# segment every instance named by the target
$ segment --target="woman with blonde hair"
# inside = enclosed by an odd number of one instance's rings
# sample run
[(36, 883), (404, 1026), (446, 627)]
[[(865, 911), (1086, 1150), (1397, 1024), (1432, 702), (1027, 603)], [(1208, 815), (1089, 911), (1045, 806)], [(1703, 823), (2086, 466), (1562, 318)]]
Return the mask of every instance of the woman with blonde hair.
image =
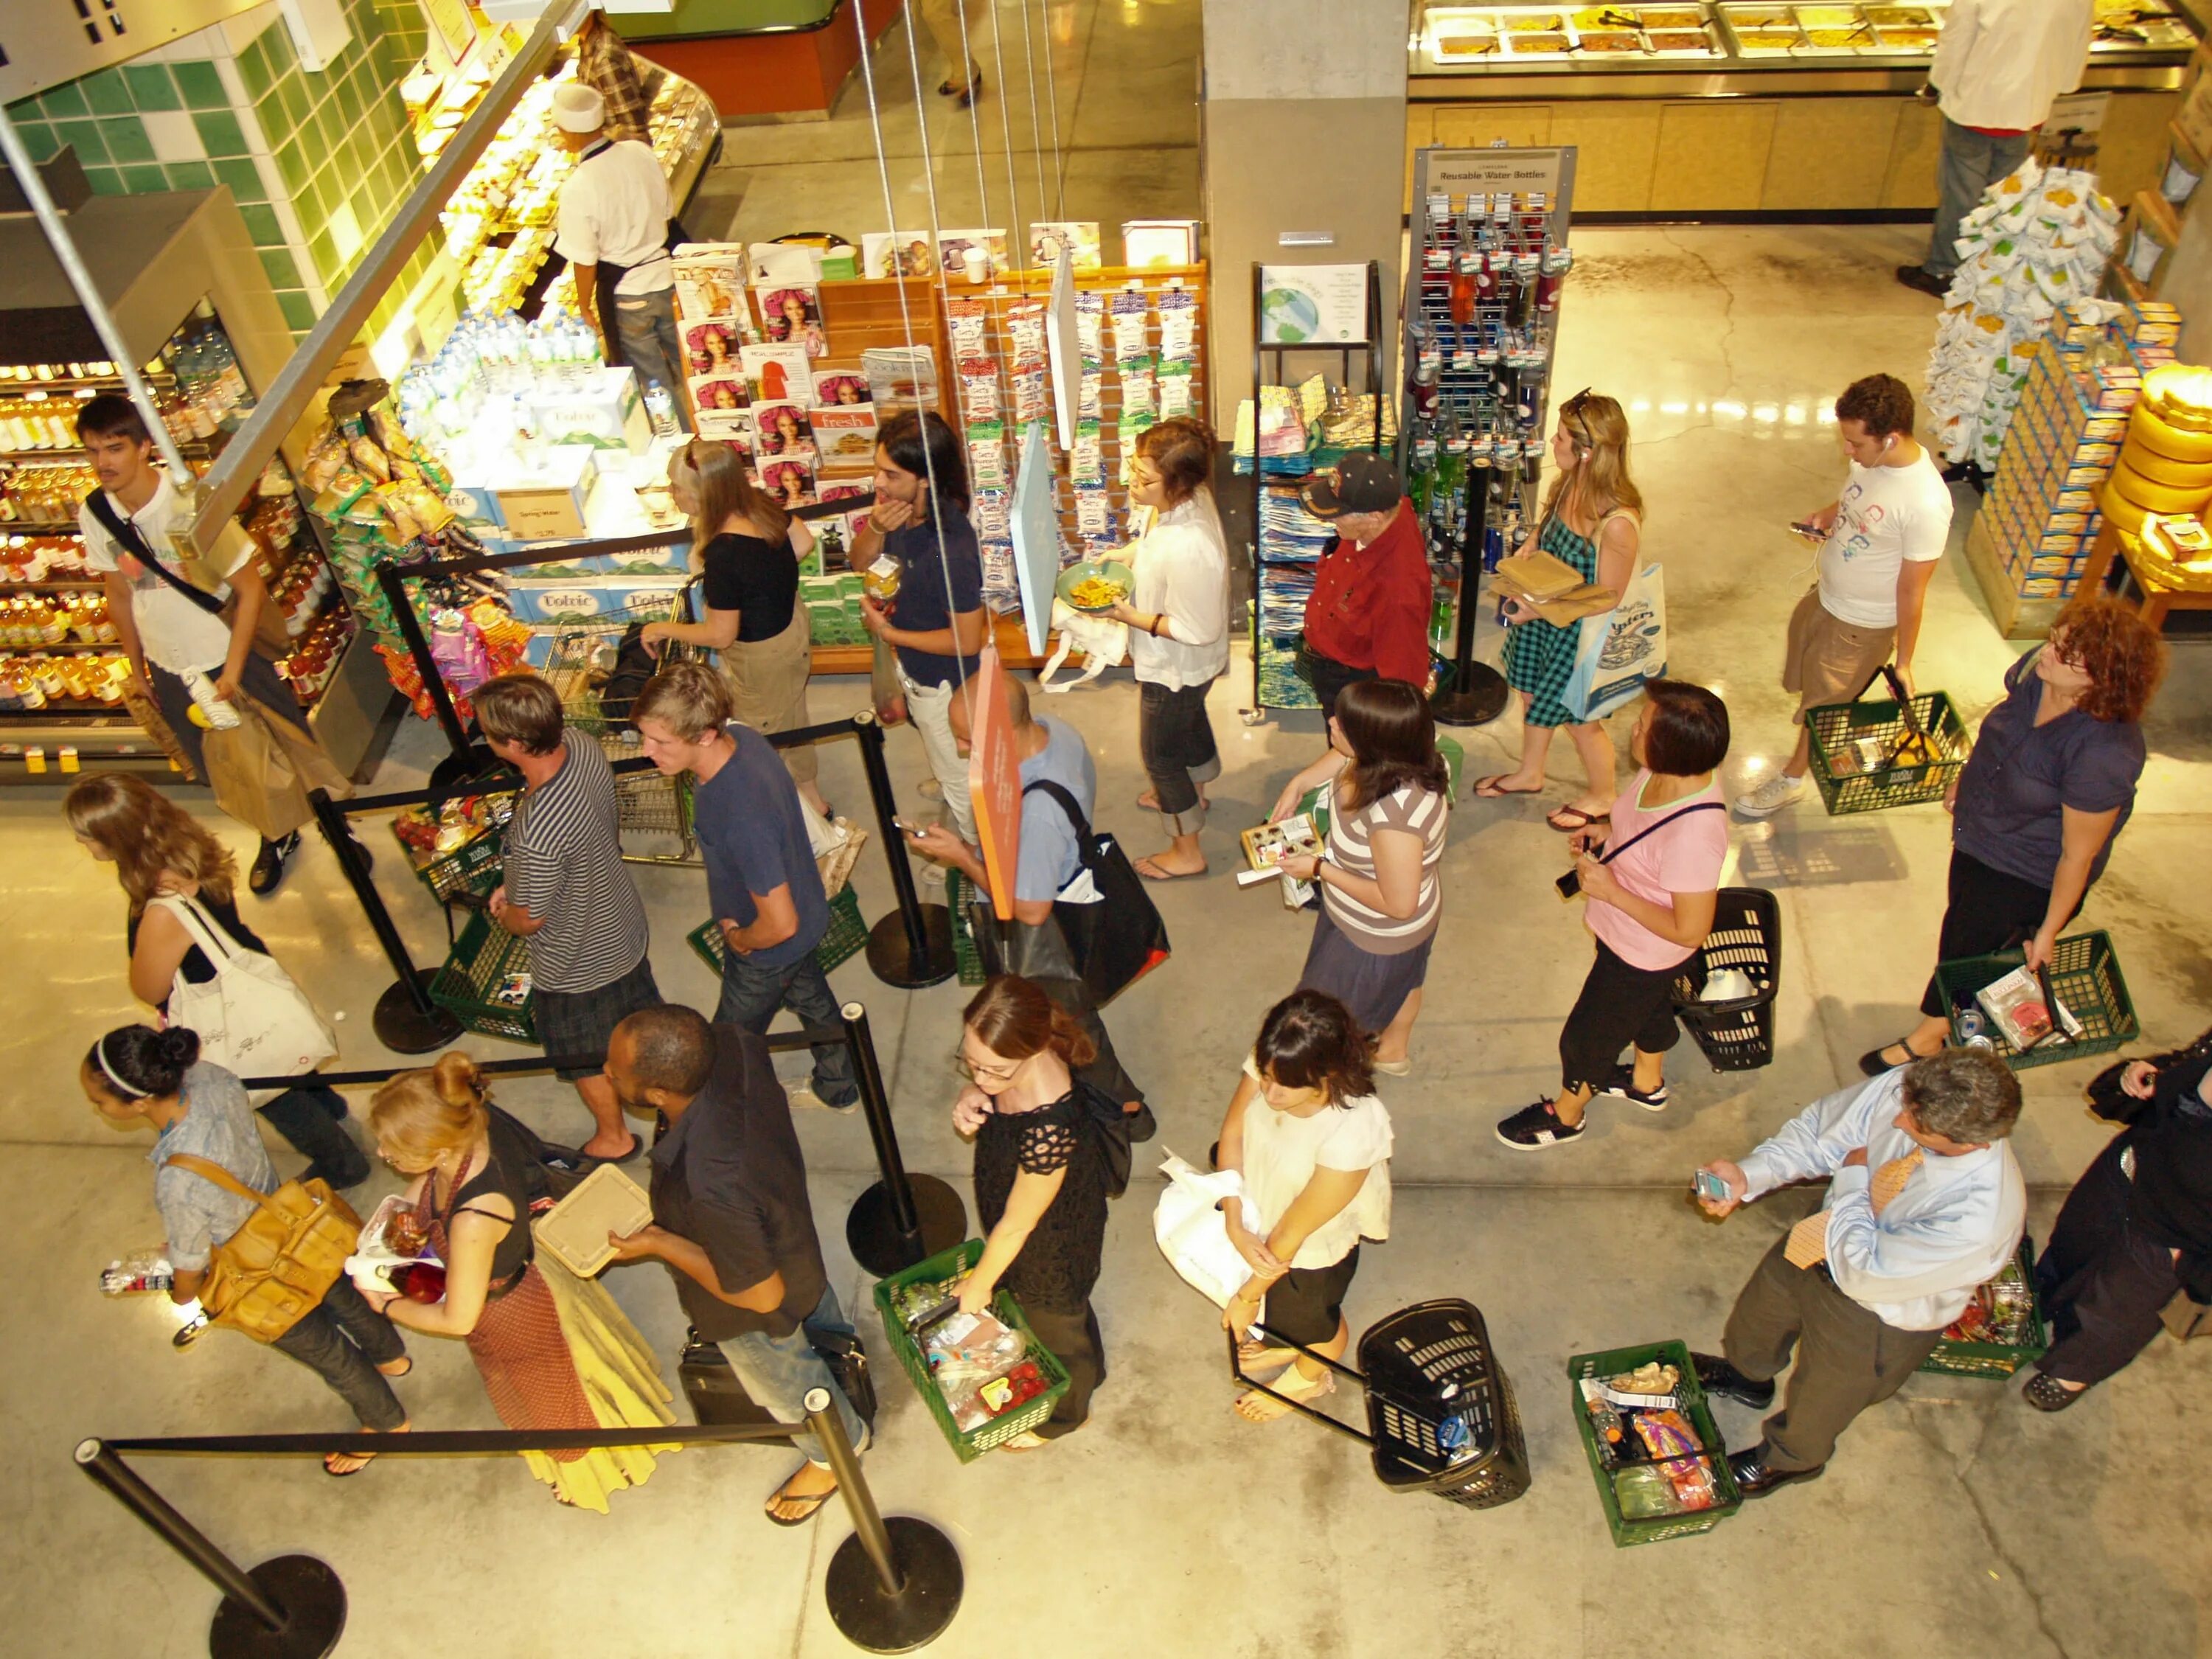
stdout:
[[(449, 1050), (431, 1068), (402, 1073), (377, 1091), (369, 1115), (381, 1158), (411, 1181), (406, 1193), (446, 1273), (443, 1297), (428, 1304), (386, 1292), (368, 1298), (395, 1326), (465, 1341), (502, 1424), (515, 1430), (573, 1430), (665, 1425), (673, 1421), (668, 1391), (649, 1347), (601, 1285), (575, 1278), (551, 1257), (536, 1258), (530, 1224), (535, 1153), (514, 1121), (492, 1109), (486, 1079), (466, 1054)], [(522, 1455), (562, 1504), (606, 1512), (611, 1492), (643, 1483), (655, 1468), (654, 1447), (624, 1447)]]
[[(1555, 474), (1534, 544), (1571, 567), (1583, 580), (1622, 593), (1638, 562), (1643, 501), (1627, 471), (1629, 428), (1617, 400), (1586, 389), (1561, 405), (1551, 447)], [(1483, 799), (1542, 791), (1553, 732), (1565, 725), (1587, 772), (1587, 790), (1547, 817), (1551, 828), (1570, 834), (1607, 821), (1616, 793), (1615, 750), (1601, 722), (1579, 720), (1560, 699), (1574, 669), (1584, 625), (1605, 626), (1603, 617), (1554, 623), (1544, 619), (1539, 609), (1509, 599), (1510, 631), (1504, 659), (1508, 683), (1522, 697), (1523, 718), (1521, 763), (1514, 771), (1480, 779), (1473, 792)]]
[[(269, 957), (268, 945), (240, 918), (235, 902), (237, 872), (234, 859), (208, 830), (151, 785), (127, 774), (91, 774), (75, 783), (64, 801), (64, 812), (77, 839), (97, 861), (113, 864), (128, 902), (126, 933), (131, 991), (166, 1018), (168, 1003), (178, 983), (205, 984), (219, 972), (198, 939), (206, 933), (216, 945)], [(335, 1189), (356, 1186), (370, 1173), (368, 1158), (338, 1123), (348, 1115), (344, 1099), (328, 1085), (306, 1079), (261, 1105), (258, 1111), (310, 1161), (301, 1178), (325, 1178)]]
[[(692, 519), (692, 568), (702, 573), (707, 619), (701, 623), (656, 623), (647, 625), (641, 636), (649, 646), (661, 640), (710, 647), (717, 652), (738, 720), (765, 734), (795, 729), (808, 723), (805, 694), (811, 667), (809, 617), (799, 602), (799, 564), (814, 548), (812, 535), (774, 498), (752, 484), (742, 457), (725, 442), (696, 438), (675, 450), (668, 471), (674, 501)], [(811, 744), (781, 750), (783, 762), (811, 808), (826, 817), (831, 812), (817, 786), (818, 767)]]

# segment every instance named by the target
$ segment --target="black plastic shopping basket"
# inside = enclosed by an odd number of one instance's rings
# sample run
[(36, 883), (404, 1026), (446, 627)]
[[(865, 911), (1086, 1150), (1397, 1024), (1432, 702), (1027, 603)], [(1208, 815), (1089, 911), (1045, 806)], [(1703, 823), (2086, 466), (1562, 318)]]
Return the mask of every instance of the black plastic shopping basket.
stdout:
[[(1764, 889), (1731, 887), (1717, 891), (1714, 923), (1699, 951), (1684, 963), (1674, 983), (1673, 996), (1678, 1015), (1715, 1071), (1751, 1070), (1768, 1065), (1775, 1055), (1775, 1000), (1778, 989), (1782, 942), (1779, 908), (1774, 895)], [(1742, 971), (1755, 988), (1749, 996), (1717, 1001), (1703, 1001), (1701, 993), (1711, 975), (1725, 968)]]
[(1318, 1361), (1363, 1389), (1369, 1426), (1364, 1432), (1247, 1376), (1242, 1369), (1237, 1334), (1227, 1336), (1231, 1378), (1371, 1448), (1374, 1471), (1384, 1486), (1395, 1492), (1427, 1492), (1468, 1508), (1496, 1508), (1526, 1492), (1532, 1479), (1525, 1443), (1509, 1381), (1497, 1362), (1480, 1311), (1463, 1299), (1437, 1299), (1400, 1310), (1370, 1328), (1358, 1344), (1358, 1370), (1259, 1326), (1269, 1340)]

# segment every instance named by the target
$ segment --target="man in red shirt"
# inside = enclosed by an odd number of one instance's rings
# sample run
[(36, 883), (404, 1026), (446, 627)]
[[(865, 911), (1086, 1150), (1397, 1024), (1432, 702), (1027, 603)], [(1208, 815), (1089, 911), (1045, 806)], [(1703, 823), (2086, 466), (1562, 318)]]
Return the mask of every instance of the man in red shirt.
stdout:
[(1333, 525), (1337, 537), (1323, 550), (1305, 614), (1302, 663), (1316, 690), (1326, 722), (1343, 687), (1360, 679), (1401, 679), (1426, 690), (1432, 688), (1433, 676), (1427, 634), (1433, 594), (1422, 535), (1412, 503), (1404, 497), (1395, 467), (1385, 456), (1358, 453), (1346, 457), (1333, 473), (1317, 476), (1302, 493), (1308, 511)]

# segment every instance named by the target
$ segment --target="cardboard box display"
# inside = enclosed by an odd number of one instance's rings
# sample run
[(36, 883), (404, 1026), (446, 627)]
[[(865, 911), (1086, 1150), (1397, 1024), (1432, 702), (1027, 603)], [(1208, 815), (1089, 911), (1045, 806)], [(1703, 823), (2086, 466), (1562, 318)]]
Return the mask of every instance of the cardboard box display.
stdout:
[(535, 474), (525, 475), (519, 466), (490, 480), (490, 485), (509, 535), (522, 540), (581, 539), (587, 534), (588, 501), (599, 477), (595, 452), (590, 447), (569, 444), (548, 447)]

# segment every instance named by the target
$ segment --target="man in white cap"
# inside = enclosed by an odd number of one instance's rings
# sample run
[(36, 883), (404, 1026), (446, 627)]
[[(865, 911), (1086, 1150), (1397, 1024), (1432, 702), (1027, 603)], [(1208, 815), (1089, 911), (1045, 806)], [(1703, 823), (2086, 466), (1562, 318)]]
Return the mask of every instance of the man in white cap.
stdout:
[(600, 336), (609, 365), (631, 366), (639, 375), (641, 393), (656, 380), (672, 398), (679, 420), (690, 427), (674, 308), (674, 268), (668, 254), (674, 211), (665, 178), (650, 145), (635, 139), (611, 139), (606, 133), (607, 106), (600, 93), (588, 87), (569, 82), (554, 94), (553, 119), (566, 147), (580, 159), (560, 194), (555, 250), (573, 265), (579, 306)]

